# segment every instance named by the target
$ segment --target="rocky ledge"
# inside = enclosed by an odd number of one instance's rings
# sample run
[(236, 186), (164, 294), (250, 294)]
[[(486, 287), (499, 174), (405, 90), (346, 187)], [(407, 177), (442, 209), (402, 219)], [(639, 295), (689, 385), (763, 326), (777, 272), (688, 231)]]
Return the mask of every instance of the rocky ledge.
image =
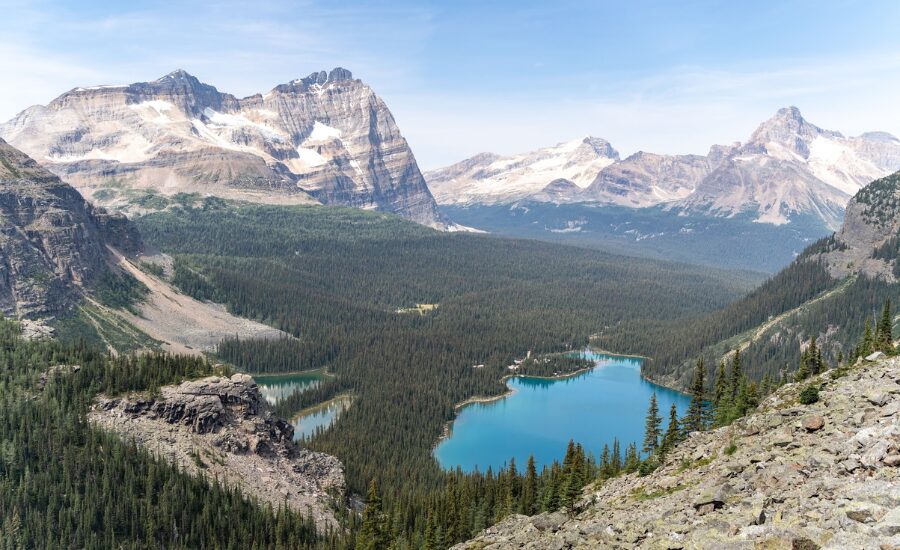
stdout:
[[(786, 385), (763, 402), (756, 413), (721, 429), (693, 434), (673, 451), (659, 470), (643, 478), (633, 473), (587, 488), (573, 515), (559, 513), (510, 517), (455, 549), (495, 549), (644, 548), (677, 549), (683, 548), (900, 549), (900, 357), (857, 365), (841, 378), (826, 373), (807, 383)], [(804, 406), (797, 401), (801, 390), (810, 384), (822, 385), (819, 402)]]
[(346, 488), (342, 464), (335, 457), (298, 447), (293, 441), (293, 426), (272, 414), (252, 378), (243, 374), (236, 374), (229, 378), (215, 376), (162, 388), (155, 395), (137, 394), (115, 398), (100, 396), (89, 413), (89, 421), (102, 428), (112, 431), (167, 460), (172, 461), (186, 471), (238, 487), (247, 495), (278, 508), (284, 504), (298, 511), (311, 514), (319, 527), (337, 526), (334, 511), (345, 505)]

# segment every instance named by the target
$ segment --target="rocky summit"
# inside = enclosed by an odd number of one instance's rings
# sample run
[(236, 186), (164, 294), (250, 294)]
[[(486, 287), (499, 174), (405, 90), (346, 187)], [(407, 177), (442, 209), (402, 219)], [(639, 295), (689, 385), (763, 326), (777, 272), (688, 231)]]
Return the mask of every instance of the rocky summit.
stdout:
[(293, 441), (293, 426), (272, 414), (252, 378), (243, 374), (236, 374), (228, 378), (214, 376), (161, 388), (157, 394), (139, 394), (122, 397), (99, 397), (89, 413), (90, 421), (100, 427), (114, 432), (195, 475), (202, 475), (239, 488), (246, 494), (277, 508), (285, 504), (298, 511), (311, 514), (320, 527), (337, 526), (334, 510), (344, 506), (346, 488), (342, 464), (334, 457), (299, 447)]
[[(746, 142), (711, 146), (707, 155), (666, 155), (640, 151), (622, 159), (607, 141), (597, 138), (587, 138), (519, 155), (504, 157), (485, 153), (424, 175), (441, 205), (508, 204), (520, 201), (563, 203), (590, 203), (637, 208), (661, 206), (683, 213), (729, 217), (746, 214), (757, 222), (780, 225), (808, 215), (833, 231), (839, 227), (846, 201), (868, 183), (900, 169), (900, 139), (883, 132), (869, 132), (852, 138), (807, 122), (796, 107), (785, 107), (763, 122)], [(547, 193), (544, 188), (557, 178), (566, 178), (577, 185)]]
[(21, 319), (45, 318), (56, 315), (70, 306), (106, 272), (109, 255), (107, 245), (115, 246), (125, 252), (136, 252), (141, 246), (140, 237), (124, 217), (111, 214), (86, 202), (76, 190), (40, 166), (32, 159), (0, 139), (0, 313)]
[[(661, 467), (645, 478), (632, 473), (587, 488), (573, 515), (559, 513), (511, 517), (479, 534), (474, 540), (453, 547), (459, 550), (610, 548), (812, 549), (891, 549), (900, 547), (900, 358), (887, 359), (877, 354), (849, 369), (827, 372), (807, 382), (784, 386), (762, 402), (757, 411), (731, 425), (708, 432), (693, 433), (669, 454)], [(799, 403), (800, 392), (811, 385), (820, 388), (818, 401), (808, 405)]]
[(386, 104), (368, 86), (344, 69), (336, 68), (276, 86), (268, 92), (240, 99), (204, 83), (181, 69), (156, 80), (127, 85), (75, 88), (47, 104), (30, 107), (0, 127), (0, 136), (40, 161), (96, 203), (126, 209), (142, 204), (141, 196), (149, 190), (166, 195), (188, 192), (274, 204), (321, 202), (396, 213), (429, 226), (446, 228), (412, 153)]

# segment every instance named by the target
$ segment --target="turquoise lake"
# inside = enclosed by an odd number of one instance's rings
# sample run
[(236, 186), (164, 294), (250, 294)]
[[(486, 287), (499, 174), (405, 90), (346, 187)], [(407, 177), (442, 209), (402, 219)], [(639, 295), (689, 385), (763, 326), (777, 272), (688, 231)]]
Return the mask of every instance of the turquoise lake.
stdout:
[(253, 377), (258, 386), (260, 393), (267, 402), (271, 405), (275, 405), (280, 401), (296, 392), (304, 391), (316, 387), (320, 382), (324, 376), (321, 370), (315, 371), (273, 375), (254, 375)]
[(691, 401), (689, 396), (644, 380), (640, 375), (640, 360), (634, 358), (585, 352), (583, 356), (596, 362), (596, 368), (573, 377), (555, 380), (521, 377), (510, 378), (506, 384), (516, 393), (503, 399), (488, 403), (475, 403), (462, 408), (453, 424), (451, 436), (439, 443), (434, 452), (439, 463), (446, 469), (460, 467), (465, 471), (486, 470), (489, 465), (496, 470), (514, 457), (520, 471), (532, 453), (539, 468), (563, 457), (569, 440), (574, 439), (599, 458), (604, 444), (612, 445), (614, 438), (619, 438), (623, 453), (627, 443), (634, 442), (640, 447), (643, 438), (646, 413), (651, 395), (656, 392), (664, 429), (667, 422), (670, 407), (673, 402), (682, 417)]
[[(253, 375), (263, 397), (270, 405), (274, 405), (292, 394), (308, 390), (317, 386), (325, 376), (321, 370), (307, 372), (271, 375)], [(328, 429), (346, 408), (350, 406), (352, 400), (348, 397), (340, 397), (304, 411), (290, 420), (294, 428), (294, 441), (309, 437), (314, 434), (318, 429)]]

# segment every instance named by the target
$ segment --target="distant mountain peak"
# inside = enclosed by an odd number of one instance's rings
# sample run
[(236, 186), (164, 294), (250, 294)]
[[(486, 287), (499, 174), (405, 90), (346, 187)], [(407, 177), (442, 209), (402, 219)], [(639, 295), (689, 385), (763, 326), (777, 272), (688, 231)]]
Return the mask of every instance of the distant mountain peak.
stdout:
[(618, 160), (619, 158), (619, 152), (605, 139), (592, 136), (587, 136), (583, 138), (582, 143), (588, 145), (599, 155)]

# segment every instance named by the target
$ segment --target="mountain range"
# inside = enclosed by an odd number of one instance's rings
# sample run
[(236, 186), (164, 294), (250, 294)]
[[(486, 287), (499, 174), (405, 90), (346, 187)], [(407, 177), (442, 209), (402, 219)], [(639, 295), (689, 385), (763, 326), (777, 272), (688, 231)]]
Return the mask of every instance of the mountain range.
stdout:
[(782, 225), (801, 215), (812, 215), (831, 231), (840, 227), (843, 211), (850, 197), (867, 183), (900, 169), (900, 140), (884, 132), (872, 132), (853, 137), (819, 127), (805, 120), (796, 106), (780, 109), (773, 117), (761, 124), (745, 143), (712, 146), (707, 155), (664, 155), (640, 151), (623, 159), (606, 140), (590, 137), (527, 153), (505, 157), (484, 153), (442, 169), (426, 172), (425, 177), (439, 204), (461, 206), (511, 204), (521, 201), (561, 203), (581, 203), (639, 208), (659, 206), (682, 213), (730, 217), (749, 214), (755, 222)]
[(282, 84), (265, 93), (241, 98), (222, 92), (180, 69), (151, 82), (74, 88), (45, 105), (32, 106), (0, 126), (0, 136), (76, 187), (84, 196), (95, 203), (127, 210), (148, 193), (167, 195), (190, 193), (276, 204), (316, 203), (333, 204), (391, 212), (435, 228), (451, 228), (440, 214), (409, 147), (386, 104), (368, 86), (343, 68), (335, 68)]

